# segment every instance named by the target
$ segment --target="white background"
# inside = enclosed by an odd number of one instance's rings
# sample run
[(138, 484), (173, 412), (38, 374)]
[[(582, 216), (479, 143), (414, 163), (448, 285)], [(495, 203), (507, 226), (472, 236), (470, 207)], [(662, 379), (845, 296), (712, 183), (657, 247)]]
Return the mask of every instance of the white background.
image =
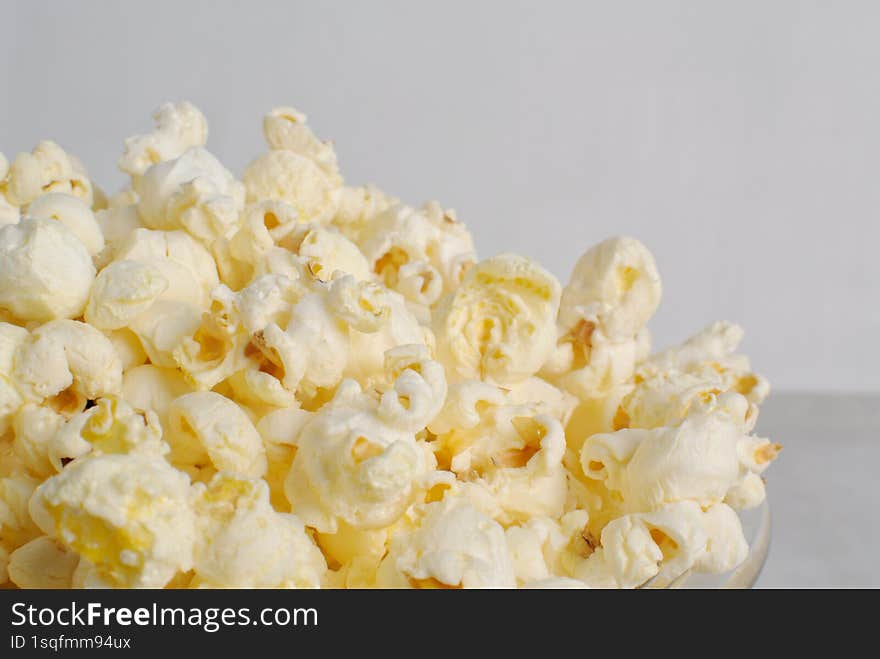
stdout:
[(350, 183), (373, 182), (414, 204), (435, 197), (469, 223), (484, 257), (507, 249), (530, 254), (565, 281), (578, 254), (603, 237), (627, 232), (652, 248), (664, 279), (664, 301), (652, 324), (658, 347), (677, 341), (718, 317), (736, 320), (747, 328), (746, 350), (778, 389), (880, 391), (880, 297), (877, 293), (880, 190), (880, 5), (875, 2), (432, 2), (56, 2), (0, 0), (0, 149), (10, 157), (49, 136), (82, 158), (100, 185), (112, 190), (123, 182), (114, 166), (125, 136), (150, 128), (150, 112), (162, 101), (188, 98), (205, 110), (211, 125), (210, 147), (237, 174), (262, 148), (260, 116), (274, 105), (293, 104), (308, 113), (318, 133), (335, 141), (344, 172)]

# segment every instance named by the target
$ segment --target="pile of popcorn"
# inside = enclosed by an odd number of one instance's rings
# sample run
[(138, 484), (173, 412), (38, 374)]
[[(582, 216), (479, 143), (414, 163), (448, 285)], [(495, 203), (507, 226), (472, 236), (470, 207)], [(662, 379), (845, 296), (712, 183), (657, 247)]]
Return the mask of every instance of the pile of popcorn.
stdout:
[(0, 166), (0, 585), (23, 587), (331, 587), (460, 588), (499, 587), (631, 587), (668, 584), (689, 571), (721, 573), (735, 568), (749, 552), (737, 511), (759, 505), (766, 496), (762, 474), (781, 447), (751, 434), (769, 386), (736, 350), (743, 331), (732, 323), (716, 322), (679, 346), (651, 355), (647, 324), (662, 296), (660, 279), (651, 253), (634, 238), (609, 238), (582, 255), (565, 287), (530, 258), (508, 253), (478, 261), (470, 233), (453, 212), (433, 202), (414, 209), (374, 188), (345, 186), (332, 144), (319, 140), (293, 108), (275, 108), (262, 121), (269, 149), (248, 165), (240, 181), (206, 149), (207, 120), (190, 102), (159, 107), (152, 132), (127, 138), (119, 164), (131, 184), (109, 198), (90, 180), (81, 162), (50, 140)]

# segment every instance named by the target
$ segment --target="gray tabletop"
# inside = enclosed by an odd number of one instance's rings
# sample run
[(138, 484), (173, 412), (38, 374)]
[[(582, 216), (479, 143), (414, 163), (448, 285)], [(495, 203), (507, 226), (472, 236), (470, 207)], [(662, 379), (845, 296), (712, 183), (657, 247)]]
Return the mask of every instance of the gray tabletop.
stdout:
[(880, 395), (837, 395), (773, 393), (762, 407), (756, 433), (785, 445), (781, 455), (766, 473), (769, 503), (773, 518), (770, 555), (755, 587), (827, 587), (880, 586), (880, 568), (877, 564), (880, 539)]

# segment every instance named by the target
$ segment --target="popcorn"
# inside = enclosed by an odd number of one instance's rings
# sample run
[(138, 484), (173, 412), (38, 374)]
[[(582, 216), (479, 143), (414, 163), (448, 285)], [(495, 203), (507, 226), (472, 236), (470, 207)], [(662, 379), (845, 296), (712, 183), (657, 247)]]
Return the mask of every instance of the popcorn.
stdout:
[(358, 282), (350, 275), (339, 276), (331, 282), (325, 282), (295, 270), (290, 276), (269, 274), (258, 277), (237, 294), (221, 287), (214, 291), (213, 312), (203, 317), (200, 327), (188, 338), (184, 338), (174, 354), (178, 364), (200, 387), (209, 388), (226, 379), (241, 392), (247, 387), (255, 399), (273, 405), (292, 405), (294, 392), (302, 401), (311, 398), (320, 390), (333, 390), (345, 376), (370, 384), (381, 377), (385, 352), (395, 346), (431, 342), (431, 335), (409, 312), (399, 296), (372, 282)]
[(751, 430), (757, 418), (757, 406), (735, 391), (725, 391), (725, 385), (714, 369), (706, 369), (699, 375), (666, 371), (648, 379), (640, 381), (622, 401), (617, 413), (619, 427), (651, 428), (677, 425), (688, 416), (714, 410), (726, 412), (739, 420), (745, 430)]
[(415, 344), (398, 346), (385, 352), (386, 370), (389, 378), (394, 380), (393, 387), (382, 394), (377, 411), (378, 418), (393, 427), (412, 432), (416, 432), (424, 428), (434, 419), (441, 408), (447, 392), (447, 385), (442, 365), (430, 359), (427, 346)]
[(747, 472), (743, 477), (741, 481), (732, 487), (727, 493), (724, 500), (731, 507), (738, 510), (745, 510), (757, 507), (766, 499), (766, 490), (764, 480), (758, 474), (751, 472)]
[(93, 259), (97, 268), (101, 269), (110, 263), (114, 259), (119, 248), (137, 228), (141, 228), (141, 222), (136, 205), (129, 204), (119, 207), (100, 210), (95, 213), (95, 218), (103, 235), (104, 243), (104, 249), (98, 254)]
[(192, 567), (195, 538), (195, 517), (190, 498), (189, 479), (158, 456), (138, 454), (112, 454), (76, 461), (38, 487), (29, 504), (31, 516), (42, 531), (93, 564), (102, 578), (117, 587), (160, 588), (167, 584), (177, 571), (187, 571)]
[[(570, 565), (577, 564), (594, 551), (598, 543), (585, 531), (588, 518), (586, 511), (578, 510), (562, 515), (558, 521), (548, 517), (537, 516), (518, 526), (512, 526), (506, 529), (506, 537), (518, 584), (530, 587), (538, 587), (549, 580), (570, 578), (556, 576), (568, 574)], [(569, 587), (586, 587), (583, 582), (577, 581), (578, 586)]]
[(10, 426), (14, 415), (24, 402), (23, 398), (16, 385), (16, 377), (14, 372), (16, 355), (19, 351), (29, 340), (28, 330), (9, 323), (0, 322), (0, 436), (6, 433)]
[(64, 425), (67, 418), (50, 408), (30, 403), (21, 407), (14, 418), (13, 425), (14, 435), (13, 446), (16, 455), (25, 466), (29, 474), (41, 480), (55, 474), (57, 470), (50, 457), (50, 446), (56, 434)]
[(663, 504), (692, 499), (705, 507), (722, 501), (728, 490), (737, 482), (740, 472), (737, 456), (737, 443), (741, 436), (733, 422), (713, 416), (688, 419), (678, 427), (647, 430), (622, 430), (610, 435), (595, 435), (587, 440), (581, 452), (581, 464), (585, 474), (590, 477), (604, 480), (609, 489), (620, 492), (623, 499), (631, 509), (640, 511), (655, 510)]
[(309, 271), (319, 278), (332, 278), (333, 273), (337, 271), (354, 276), (358, 280), (368, 280), (372, 278), (371, 269), (365, 257), (354, 244), (333, 228), (317, 226), (309, 228), (299, 241), (299, 246), (297, 252), (306, 264)]
[(193, 392), (175, 399), (170, 405), (167, 412), (168, 424), (165, 437), (171, 447), (170, 461), (181, 468), (193, 469), (200, 472), (210, 465), (218, 471), (227, 471), (257, 478), (264, 476), (267, 468), (266, 454), (261, 438), (248, 417), (235, 403), (221, 395), (213, 392)]
[(2, 188), (0, 188), (0, 227), (5, 225), (18, 223), (21, 217), (20, 211), (18, 207), (10, 203), (2, 192)]
[(558, 517), (563, 513), (567, 494), (567, 475), (562, 463), (565, 450), (565, 440), (562, 428), (556, 420), (546, 415), (539, 415), (534, 417), (514, 417), (511, 421), (520, 440), (519, 444), (496, 453), (485, 468), (476, 470), (480, 477), (468, 481), (463, 487), (466, 493), (477, 500), (489, 500), (480, 507), (491, 512), (493, 518), (506, 525), (538, 516)]
[(300, 433), (313, 414), (298, 407), (292, 406), (274, 410), (264, 415), (256, 424), (256, 428), (263, 440), (267, 458), (267, 471), (265, 479), (270, 489), (270, 494), (273, 507), (280, 512), (288, 512), (291, 508), (284, 491), (285, 482), (297, 450), (297, 442)]
[(67, 153), (57, 144), (48, 140), (40, 142), (31, 153), (19, 153), (9, 168), (5, 189), (6, 198), (15, 206), (26, 206), (42, 195), (48, 193), (64, 193), (78, 198), (91, 208), (93, 200), (93, 189), (87, 173), (79, 160)]
[(104, 249), (104, 237), (94, 214), (87, 204), (79, 198), (68, 194), (57, 193), (43, 194), (28, 206), (28, 216), (32, 218), (44, 218), (57, 220), (69, 228), (83, 244), (90, 255), (94, 257)]
[[(357, 304), (363, 309), (358, 314), (366, 323), (351, 324), (349, 333), (350, 355), (343, 374), (369, 384), (375, 374), (383, 369), (387, 351), (401, 345), (420, 344), (433, 347), (435, 342), (434, 336), (430, 329), (422, 326), (398, 293), (367, 283), (358, 285), (359, 300)], [(345, 284), (336, 284), (341, 288)]]
[(244, 206), (245, 190), (211, 153), (201, 148), (192, 148), (174, 160), (164, 161), (150, 167), (136, 183), (135, 188), (139, 196), (138, 209), (143, 225), (151, 229), (167, 230), (182, 229), (208, 246), (217, 238), (231, 238), (240, 226), (240, 213)]
[(81, 315), (88, 299), (89, 291), (96, 274), (89, 252), (81, 241), (66, 225), (52, 219), (24, 219), (17, 223), (0, 227), (0, 309), (7, 311), (20, 321), (45, 321), (60, 318), (75, 318)]
[(414, 284), (411, 279), (416, 271), (435, 273), (441, 278), (438, 282), (440, 293), (449, 293), (459, 286), (464, 274), (477, 260), (472, 238), (465, 226), (456, 220), (455, 211), (445, 211), (435, 202), (430, 202), (418, 210), (398, 204), (377, 215), (369, 224), (359, 239), (359, 244), (370, 264), (386, 285), (397, 290), (411, 288)]
[(530, 260), (516, 255), (504, 254), (482, 262), (469, 270), (458, 289), (445, 298), (438, 308), (435, 326), (440, 360), (445, 364), (451, 379), (486, 379), (501, 385), (509, 385), (523, 380), (536, 373), (552, 351), (556, 337), (555, 319), (559, 303), (559, 285), (555, 278)]
[(553, 386), (546, 381), (538, 377), (532, 377), (515, 385), (509, 390), (507, 397), (510, 403), (529, 406), (539, 411), (550, 415), (564, 426), (570, 418), (578, 402), (575, 397)]
[(46, 536), (40, 536), (18, 548), (10, 555), (8, 567), (9, 578), (18, 588), (53, 589), (68, 589), (72, 587), (73, 575), (79, 562), (78, 555), (65, 549), (60, 543)]
[(630, 339), (638, 333), (654, 313), (659, 304), (662, 290), (659, 276), (652, 254), (639, 242), (631, 238), (622, 237), (606, 240), (587, 251), (578, 261), (568, 283), (562, 293), (559, 310), (560, 330), (570, 331), (582, 321), (589, 322), (608, 339), (613, 341)]
[(719, 574), (732, 570), (743, 562), (748, 554), (748, 545), (744, 537), (741, 522), (735, 511), (726, 504), (721, 503), (710, 507), (703, 515), (703, 525), (708, 537), (704, 553), (695, 561), (694, 569), (700, 572)]
[(272, 150), (259, 157), (248, 165), (243, 175), (243, 181), (247, 191), (247, 198), (249, 202), (271, 199), (286, 202), (296, 209), (299, 221), (321, 223), (328, 222), (334, 215), (338, 202), (340, 183), (336, 177), (330, 176), (311, 158), (290, 150)]
[(323, 533), (336, 533), (340, 520), (357, 529), (375, 529), (388, 526), (401, 516), (412, 502), (431, 468), (426, 452), (417, 443), (413, 434), (384, 423), (377, 413), (377, 403), (362, 392), (356, 383), (346, 380), (340, 386), (333, 400), (318, 411), (302, 430), (297, 441), (297, 449), (285, 487), (286, 494), (298, 516), (308, 525)]
[(631, 588), (645, 584), (648, 580), (658, 576), (668, 583), (680, 576), (693, 565), (704, 550), (707, 542), (707, 536), (700, 522), (701, 511), (698, 505), (692, 502), (683, 502), (657, 512), (625, 515), (609, 522), (601, 532), (601, 545), (574, 569), (574, 576), (593, 587), (608, 587)]
[(280, 242), (288, 237), (299, 225), (296, 209), (289, 204), (276, 200), (264, 200), (246, 206), (242, 215), (240, 229), (229, 239), (217, 239), (212, 245), (213, 253), (222, 281), (234, 290), (238, 290), (249, 284), (263, 267), (267, 253)]
[[(475, 470), (479, 475), (493, 466), (524, 466), (541, 448), (541, 440), (550, 432), (553, 436), (550, 441), (556, 446), (562, 433), (561, 425), (549, 415), (538, 413), (546, 408), (542, 405), (513, 404), (504, 390), (487, 383), (466, 380), (451, 386), (443, 408), (427, 428), (437, 437), (432, 446), (440, 463), (458, 474), (466, 474)], [(536, 416), (542, 416), (541, 421), (535, 421)], [(552, 452), (559, 453), (555, 447)]]
[(86, 310), (87, 320), (110, 330), (124, 324), (137, 335), (151, 362), (162, 367), (177, 366), (173, 353), (185, 337), (192, 335), (198, 326), (203, 312), (210, 304), (211, 292), (219, 282), (215, 265), (208, 251), (185, 232), (177, 231), (154, 231), (140, 228), (133, 231), (119, 248), (114, 262), (106, 267), (114, 269), (94, 287), (92, 299)]
[(207, 121), (201, 111), (188, 101), (176, 103), (165, 103), (156, 110), (153, 116), (156, 126), (154, 132), (130, 137), (125, 140), (125, 151), (118, 164), (120, 169), (135, 178), (141, 176), (153, 165), (178, 158), (191, 148), (203, 147), (207, 141), (208, 131)]
[(143, 364), (126, 371), (123, 376), (122, 389), (122, 398), (134, 408), (145, 412), (150, 411), (155, 413), (159, 419), (163, 428), (168, 426), (168, 412), (174, 400), (186, 394), (193, 392), (193, 388), (179, 370), (158, 367), (151, 364)]
[(783, 447), (753, 433), (769, 385), (737, 350), (743, 331), (721, 320), (680, 344), (652, 355), (648, 323), (659, 305), (662, 287), (653, 256), (635, 238), (615, 237), (590, 248), (578, 261), (566, 286), (527, 257), (506, 253), (479, 262), (468, 227), (436, 201), (413, 207), (371, 185), (345, 186), (332, 142), (317, 138), (298, 109), (277, 106), (262, 118), (268, 151), (249, 163), (239, 181), (207, 148), (207, 119), (192, 103), (176, 102), (158, 107), (153, 130), (127, 139), (118, 165), (130, 181), (109, 196), (91, 182), (79, 160), (48, 140), (9, 163), (0, 153), (0, 586), (27, 588), (564, 588), (669, 586), (691, 572), (723, 573), (735, 569), (749, 553), (738, 511), (759, 505), (766, 496), (763, 474)]
[(128, 260), (149, 263), (160, 269), (172, 285), (169, 287), (167, 299), (186, 301), (198, 306), (206, 307), (210, 298), (210, 293), (219, 282), (216, 267), (208, 250), (187, 234), (181, 231), (156, 231), (140, 228), (132, 232), (120, 246), (115, 260)]
[(306, 115), (290, 107), (277, 107), (263, 117), (263, 132), (270, 149), (292, 151), (308, 158), (315, 162), (331, 180), (336, 178), (342, 184), (339, 175), (336, 155), (331, 143), (320, 141), (306, 124), (307, 119)]
[(388, 554), (383, 560), (378, 572), (378, 581), (381, 586), (399, 588), (508, 588), (516, 586), (513, 568), (503, 529), (495, 522), (464, 501), (453, 497), (416, 507), (406, 521), (406, 526), (392, 537)]
[(75, 414), (83, 409), (87, 401), (119, 392), (121, 386), (122, 370), (118, 356), (107, 338), (100, 332), (88, 324), (71, 320), (55, 320), (40, 326), (31, 332), (29, 341), (21, 347), (15, 359), (14, 376), (16, 384), (25, 399), (44, 402), (58, 412), (67, 415)]
[(104, 335), (108, 338), (120, 360), (124, 374), (132, 369), (144, 364), (149, 360), (138, 337), (129, 328), (121, 328), (117, 330), (107, 330), (103, 331)]
[(137, 336), (151, 363), (166, 368), (176, 367), (174, 352), (185, 338), (195, 332), (199, 325), (200, 315), (199, 307), (184, 301), (174, 300), (157, 300), (150, 308), (149, 313), (140, 315), (132, 321), (129, 327)]
[(28, 513), (28, 501), (39, 484), (36, 480), (25, 475), (17, 475), (0, 478), (0, 546), (8, 553), (12, 553), (14, 550), (40, 535), (39, 529)]
[(750, 406), (749, 414), (756, 415), (758, 407), (769, 393), (769, 385), (765, 379), (751, 370), (748, 357), (734, 353), (743, 337), (743, 329), (733, 323), (718, 321), (689, 339), (681, 346), (665, 350), (653, 356), (640, 365), (637, 375), (644, 380), (662, 373), (676, 374), (683, 373), (714, 382), (719, 392), (735, 392), (745, 397)]
[(220, 472), (197, 495), (195, 503), (199, 533), (194, 552), (194, 568), (198, 584), (204, 587), (264, 588), (319, 588), (326, 565), (324, 558), (296, 516), (275, 512), (269, 503), (269, 493), (265, 481), (251, 480)]
[(387, 195), (376, 187), (371, 185), (355, 187), (345, 187), (341, 188), (336, 212), (331, 223), (338, 228), (352, 241), (359, 243), (367, 230), (373, 223), (378, 215), (396, 204), (400, 201)]
[(94, 282), (84, 316), (86, 321), (97, 328), (105, 330), (116, 330), (126, 328), (139, 316), (148, 310), (161, 295), (167, 291), (171, 284), (160, 268), (147, 262), (127, 260), (119, 260), (112, 262), (100, 272)]
[(142, 453), (162, 456), (169, 451), (168, 447), (162, 440), (162, 431), (157, 415), (152, 412), (138, 412), (124, 401), (115, 397), (106, 397), (98, 400), (94, 406), (70, 418), (63, 426), (59, 428), (49, 442), (47, 456), (57, 471), (61, 471), (68, 462), (87, 455), (122, 454)]
[(653, 587), (668, 585), (691, 569), (701, 572), (722, 573), (734, 568), (745, 559), (747, 549), (739, 519), (733, 511), (722, 503), (703, 511), (694, 501), (686, 501), (668, 505), (655, 512), (625, 515), (610, 522), (602, 531), (601, 544), (589, 557), (576, 566), (573, 575), (594, 587), (637, 587), (650, 580)]
[(544, 579), (527, 583), (521, 586), (521, 588), (528, 589), (585, 589), (590, 588), (580, 580), (562, 577)]

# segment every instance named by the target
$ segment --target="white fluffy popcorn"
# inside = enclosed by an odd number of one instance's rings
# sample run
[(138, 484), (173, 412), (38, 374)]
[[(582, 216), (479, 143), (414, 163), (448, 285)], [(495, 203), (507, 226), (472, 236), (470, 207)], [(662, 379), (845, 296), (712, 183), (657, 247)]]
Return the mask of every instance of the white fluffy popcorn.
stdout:
[(139, 587), (161, 587), (168, 583), (177, 571), (191, 569), (195, 536), (195, 516), (192, 508), (189, 479), (158, 456), (115, 454), (78, 460), (42, 484), (33, 495), (30, 504), (30, 513), (40, 529), (93, 564), (101, 576), (116, 586)]
[(341, 183), (339, 175), (336, 155), (331, 143), (319, 140), (306, 124), (308, 116), (291, 107), (278, 107), (265, 115), (263, 121), (263, 132), (268, 145), (272, 150), (286, 150), (294, 152), (308, 158), (317, 164), (327, 175), (331, 180), (336, 179)]
[(198, 534), (194, 555), (194, 569), (199, 587), (272, 588), (319, 588), (326, 565), (323, 555), (306, 532), (301, 521), (293, 515), (275, 512), (270, 504), (268, 487), (264, 481), (248, 479), (226, 473), (218, 473), (207, 486), (201, 489), (195, 500)]
[(136, 409), (143, 411), (152, 411), (158, 416), (163, 428), (167, 426), (168, 412), (173, 401), (185, 394), (193, 392), (193, 388), (178, 369), (163, 368), (150, 364), (141, 364), (124, 372), (122, 386), (122, 398)]
[(167, 415), (168, 421), (165, 436), (171, 447), (170, 461), (175, 465), (200, 471), (211, 466), (218, 471), (227, 471), (257, 478), (264, 476), (267, 466), (265, 450), (260, 436), (244, 411), (237, 405), (222, 395), (212, 392), (193, 392), (179, 397), (169, 404)]
[(0, 227), (0, 309), (8, 312), (19, 321), (44, 321), (60, 318), (75, 318), (83, 313), (96, 272), (87, 248), (72, 230), (61, 222), (50, 219), (25, 219), (17, 223)]
[(67, 462), (88, 455), (119, 454), (150, 454), (162, 456), (168, 452), (168, 447), (162, 440), (162, 429), (157, 415), (151, 411), (145, 412), (136, 410), (123, 400), (115, 397), (100, 398), (94, 406), (72, 417), (55, 432), (48, 445), (47, 456), (57, 471), (61, 471)]
[(716, 322), (682, 343), (652, 355), (649, 322), (660, 302), (662, 284), (652, 254), (635, 238), (609, 238), (583, 253), (564, 288), (549, 271), (525, 256), (505, 254), (478, 261), (471, 233), (454, 212), (435, 201), (411, 206), (371, 185), (345, 185), (332, 141), (317, 137), (299, 110), (280, 105), (262, 117), (267, 149), (237, 176), (207, 149), (208, 123), (200, 110), (186, 101), (166, 103), (155, 110), (153, 130), (127, 138), (118, 166), (130, 179), (121, 190), (107, 196), (90, 180), (81, 162), (50, 140), (8, 162), (0, 153), (0, 586), (23, 588), (570, 588), (666, 586), (693, 572), (724, 573), (735, 569), (749, 553), (738, 511), (765, 501), (764, 473), (782, 446), (752, 433), (769, 386), (738, 350), (743, 330), (731, 322)]
[(133, 177), (142, 176), (152, 165), (177, 158), (191, 148), (205, 146), (208, 134), (207, 121), (202, 112), (188, 101), (176, 103), (166, 103), (159, 107), (153, 115), (155, 129), (150, 133), (131, 136), (125, 140), (124, 154), (119, 160), (119, 168)]
[(148, 262), (128, 260), (118, 260), (111, 263), (99, 273), (93, 285), (84, 316), (87, 322), (102, 330), (115, 330), (127, 327), (139, 316), (150, 308), (155, 301), (170, 288), (171, 283), (159, 267)]
[(555, 320), (559, 305), (560, 287), (555, 278), (531, 260), (517, 255), (504, 254), (481, 262), (468, 271), (459, 288), (448, 295), (438, 306), (435, 322), (439, 357), (446, 367), (451, 379), (486, 379), (501, 385), (514, 384), (536, 373), (550, 354), (556, 339)]
[(240, 226), (240, 213), (244, 206), (245, 188), (212, 154), (201, 148), (192, 148), (175, 160), (161, 162), (149, 168), (137, 182), (135, 188), (139, 196), (138, 209), (143, 225), (153, 229), (167, 230), (182, 229), (208, 246), (217, 238), (231, 238)]
[(379, 403), (362, 392), (354, 381), (344, 381), (331, 402), (323, 407), (302, 429), (297, 440), (297, 450), (285, 486), (286, 494), (296, 513), (308, 525), (324, 533), (336, 533), (340, 520), (355, 528), (374, 529), (388, 526), (398, 519), (414, 501), (418, 492), (426, 487), (431, 467), (428, 450), (418, 444), (413, 433), (390, 425), (382, 420)]
[(356, 242), (360, 242), (375, 220), (380, 214), (399, 203), (399, 200), (389, 196), (377, 187), (372, 185), (352, 187), (343, 187), (340, 191), (338, 203), (332, 224), (341, 230), (347, 237)]
[(511, 588), (516, 584), (513, 566), (503, 529), (500, 525), (465, 501), (454, 497), (446, 497), (441, 501), (415, 507), (403, 524), (402, 528), (392, 539), (388, 554), (383, 560), (378, 572), (378, 585), (396, 588)]
[(73, 574), (79, 562), (79, 556), (74, 552), (69, 551), (59, 542), (46, 536), (41, 536), (20, 547), (10, 555), (8, 569), (10, 581), (20, 588), (53, 589), (70, 589), (73, 583)]
[(31, 332), (28, 340), (17, 352), (14, 363), (13, 376), (18, 389), (27, 400), (42, 402), (58, 412), (68, 415), (81, 411), (88, 400), (118, 393), (121, 387), (122, 365), (110, 341), (99, 331), (88, 324), (72, 320), (55, 320), (38, 327)]
[(81, 162), (75, 157), (67, 153), (55, 142), (46, 140), (41, 142), (29, 153), (19, 153), (9, 167), (5, 188), (5, 194), (10, 203), (22, 207), (26, 206), (42, 195), (48, 193), (62, 193), (75, 196), (91, 207), (93, 200), (93, 186)]
[(687, 419), (680, 426), (647, 430), (621, 430), (610, 435), (595, 435), (587, 439), (581, 452), (581, 465), (586, 476), (603, 480), (609, 489), (619, 492), (629, 508), (638, 511), (654, 510), (665, 504), (690, 499), (705, 507), (722, 501), (727, 493), (743, 475), (737, 451), (742, 435), (736, 424), (721, 416), (707, 415)]
[[(465, 273), (477, 260), (472, 238), (466, 227), (458, 221), (454, 211), (445, 211), (434, 201), (419, 209), (397, 204), (378, 214), (360, 233), (358, 243), (376, 274), (389, 286), (403, 293), (417, 285), (419, 289), (437, 288), (437, 294), (429, 294), (425, 300), (429, 305), (434, 303), (441, 293), (451, 292), (459, 285)], [(422, 273), (420, 283), (413, 280), (417, 273)]]
[(329, 175), (311, 158), (289, 150), (272, 150), (261, 156), (248, 165), (243, 175), (249, 201), (268, 199), (283, 201), (295, 208), (300, 221), (321, 223), (329, 221), (335, 212), (338, 202), (340, 186), (339, 181)]
[(645, 325), (659, 305), (661, 294), (661, 283), (653, 257), (644, 245), (632, 238), (621, 237), (603, 241), (586, 252), (577, 262), (569, 282), (563, 290), (560, 306), (559, 321), (561, 329), (569, 331), (582, 321), (592, 322), (610, 340), (630, 339)]
[(41, 196), (29, 205), (27, 213), (30, 218), (45, 218), (57, 220), (69, 228), (86, 248), (89, 254), (94, 257), (104, 249), (104, 236), (92, 210), (83, 200), (70, 194), (50, 193)]

